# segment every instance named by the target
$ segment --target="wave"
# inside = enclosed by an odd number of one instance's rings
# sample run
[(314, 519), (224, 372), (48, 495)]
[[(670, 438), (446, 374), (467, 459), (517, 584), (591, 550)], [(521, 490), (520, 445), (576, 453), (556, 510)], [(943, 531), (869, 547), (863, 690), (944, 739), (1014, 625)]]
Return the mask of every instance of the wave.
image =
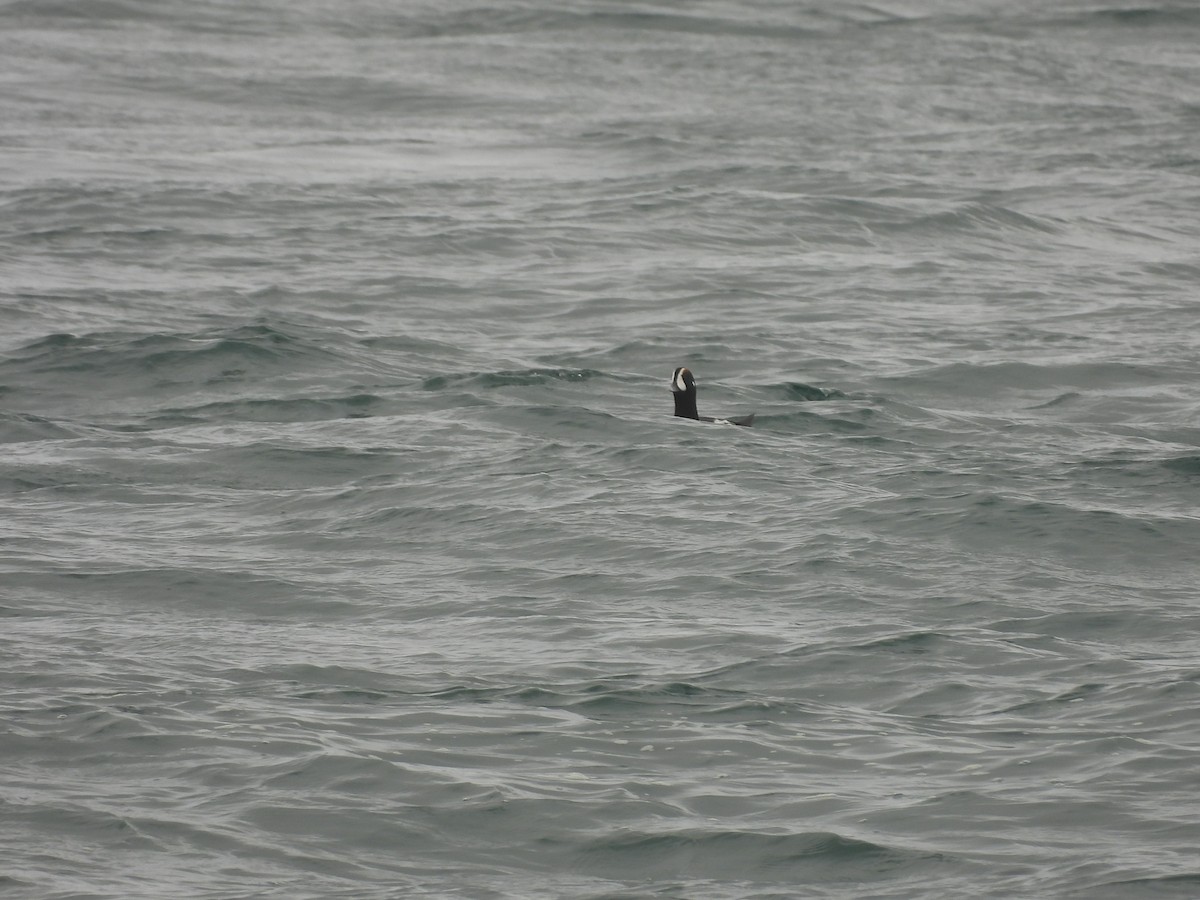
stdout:
[(1061, 26), (1080, 25), (1099, 25), (1126, 27), (1157, 27), (1194, 26), (1200, 24), (1200, 9), (1193, 4), (1181, 4), (1166, 3), (1154, 5), (1132, 6), (1107, 6), (1081, 11), (1069, 16), (1054, 16), (1052, 23)]
[(1073, 558), (1096, 555), (1119, 566), (1120, 559), (1136, 554), (1143, 558), (1173, 558), (1181, 549), (1200, 539), (1200, 521), (1188, 515), (1153, 512), (1140, 507), (1112, 508), (1089, 504), (1086, 500), (1045, 499), (983, 491), (942, 498), (923, 497), (881, 501), (884, 506), (912, 507), (908, 515), (912, 535), (940, 536), (988, 547), (991, 551), (1016, 553), (1032, 543), (1046, 553), (1060, 552)]
[(612, 377), (606, 373), (591, 369), (539, 368), (487, 372), (471, 372), (430, 376), (421, 382), (422, 389), (433, 391), (466, 385), (487, 389), (515, 386), (534, 386), (562, 382), (583, 382), (595, 379)]
[(1063, 11), (1053, 5), (1012, 7), (1011, 12), (998, 6), (995, 11), (980, 13), (950, 11), (944, 12), (916, 13), (906, 18), (893, 18), (889, 24), (909, 24), (919, 27), (939, 27), (953, 30), (966, 29), (1006, 35), (1032, 28), (1042, 29), (1145, 28), (1190, 26), (1200, 22), (1200, 10), (1190, 4), (1164, 2), (1139, 6), (1129, 5), (1075, 4), (1076, 8)]
[(69, 333), (52, 334), (10, 352), (0, 364), (0, 371), (15, 370), (21, 374), (78, 373), (89, 376), (110, 372), (147, 371), (156, 370), (182, 380), (194, 381), (196, 376), (216, 371), (228, 376), (243, 375), (250, 369), (260, 369), (299, 357), (330, 357), (323, 341), (311, 340), (265, 324), (256, 324), (189, 334), (169, 333), (134, 334), (117, 332), (77, 335)]
[[(295, 397), (309, 382), (379, 382), (379, 376), (403, 376), (402, 366), (390, 368), (386, 355), (369, 354), (353, 337), (323, 327), (259, 322), (189, 332), (53, 334), (7, 352), (0, 359), (0, 382), (12, 407), (63, 409), (72, 415), (86, 414), (100, 421), (113, 414), (142, 428), (185, 423), (207, 418), (242, 418), (253, 421), (294, 421), (360, 415), (377, 403), (377, 394), (362, 389), (331, 397)], [(229, 393), (261, 393), (286, 389), (284, 397), (250, 397), (228, 400)], [(183, 396), (197, 401), (194, 405), (155, 407), (165, 401)], [(144, 414), (157, 415), (148, 427)]]
[[(68, 439), (79, 436), (79, 430), (44, 417), (26, 413), (0, 411), (0, 444), (16, 443)], [(6, 392), (0, 390), (0, 398)]]
[(1164, 472), (1182, 476), (1200, 475), (1200, 455), (1190, 454), (1165, 458), (1154, 456), (1136, 457), (1124, 454), (1100, 458), (1087, 458), (1079, 461), (1078, 465), (1084, 473), (1096, 471), (1126, 475), (1148, 484), (1164, 480), (1160, 476)]
[(942, 364), (908, 374), (880, 378), (882, 382), (927, 389), (944, 390), (961, 397), (993, 396), (1014, 391), (1051, 390), (1056, 391), (1055, 400), (1063, 401), (1064, 388), (1080, 390), (1114, 390), (1122, 388), (1137, 388), (1169, 382), (1173, 374), (1165, 368), (1145, 364), (1096, 362), (1049, 364), (1042, 365), (1020, 362), (1002, 362), (985, 364), (961, 363)]
[(1063, 896), (1075, 896), (1092, 900), (1154, 900), (1165, 898), (1188, 898), (1200, 896), (1200, 871), (1110, 881), (1088, 885), (1084, 888), (1068, 890)]
[(365, 393), (340, 397), (318, 398), (270, 398), (217, 402), (192, 407), (168, 408), (146, 418), (145, 426), (150, 429), (228, 421), (278, 423), (314, 422), (341, 419), (366, 418), (384, 413), (388, 407), (386, 399), (376, 394)]
[(826, 389), (800, 382), (784, 382), (765, 386), (765, 391), (783, 401), (800, 402), (816, 402), (844, 398), (845, 394), (835, 389)]
[(902, 878), (906, 874), (933, 874), (933, 870), (956, 861), (946, 854), (859, 839), (828, 831), (786, 832), (722, 829), (682, 829), (666, 831), (623, 830), (587, 841), (573, 853), (581, 868), (601, 867), (608, 872), (618, 868), (627, 878), (660, 879), (685, 873), (689, 879), (706, 878), (763, 882), (781, 882), (799, 878), (814, 882), (850, 881), (857, 884)]
[(155, 11), (156, 7), (161, 8), (161, 4), (136, 0), (16, 0), (0, 6), (0, 14), (6, 17), (21, 18), (62, 18), (86, 20), (98, 22), (162, 18)]
[(757, 6), (736, 15), (707, 14), (702, 10), (571, 8), (566, 4), (524, 3), (461, 6), (428, 4), (414, 7), (359, 6), (352, 16), (339, 9), (335, 15), (323, 4), (295, 4), (285, 9), (275, 4), (216, 2), (199, 9), (193, 4), (144, 0), (16, 0), (0, 7), (0, 16), (38, 20), (68, 19), (100, 25), (129, 21), (166, 22), (207, 30), (246, 34), (271, 33), (317, 27), (333, 33), (354, 36), (385, 34), (398, 39), (419, 40), (568, 31), (593, 35), (606, 32), (667, 33), (790, 41), (803, 40), (850, 28), (902, 22), (904, 18), (867, 4), (847, 4), (834, 8)]
[[(40, 572), (6, 572), (6, 582), (39, 592), (49, 591), (60, 597), (84, 599), (92, 613), (109, 602), (124, 605), (135, 602), (146, 608), (166, 608), (183, 609), (190, 613), (212, 613), (233, 618), (284, 615), (298, 603), (314, 614), (324, 610), (341, 610), (348, 601), (332, 596), (318, 586), (249, 569), (127, 564), (114, 553), (104, 557), (74, 562), (71, 569)], [(132, 558), (142, 555), (140, 548), (130, 547), (128, 555)]]
[(640, 682), (636, 676), (628, 675), (556, 685), (501, 685), (484, 687), (463, 685), (439, 688), (423, 693), (427, 696), (445, 701), (491, 702), (515, 702), (529, 706), (575, 711), (592, 717), (602, 719), (648, 708), (699, 711), (708, 708), (718, 708), (745, 698), (742, 692), (710, 688), (684, 681), (656, 682)]
[(960, 236), (1000, 241), (1010, 245), (1014, 239), (1043, 242), (1050, 236), (1062, 233), (1062, 225), (1048, 216), (1035, 216), (991, 203), (973, 201), (961, 204), (951, 209), (920, 213), (890, 209), (887, 214), (861, 218), (862, 225), (874, 231), (893, 234), (904, 240), (923, 240)]
[(564, 8), (565, 4), (522, 4), (516, 8), (496, 6), (449, 10), (420, 17), (412, 15), (391, 15), (372, 24), (390, 26), (410, 37), (449, 37), (485, 34), (569, 31), (593, 34), (605, 32), (665, 33), (787, 41), (806, 40), (843, 29), (906, 21), (901, 17), (868, 4), (842, 4), (835, 8), (759, 6), (747, 8), (740, 17), (707, 14), (701, 9), (683, 11), (651, 8), (622, 10), (617, 8), (581, 9)]
[(1187, 475), (1200, 475), (1200, 455), (1188, 455), (1164, 460), (1159, 463), (1161, 467), (1169, 471)]

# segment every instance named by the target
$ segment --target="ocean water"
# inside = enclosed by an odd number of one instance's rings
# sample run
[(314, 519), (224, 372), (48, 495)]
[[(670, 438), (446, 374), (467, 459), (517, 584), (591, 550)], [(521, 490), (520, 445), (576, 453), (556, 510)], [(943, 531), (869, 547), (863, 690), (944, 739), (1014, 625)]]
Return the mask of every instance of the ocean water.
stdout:
[[(1200, 51), (1200, 10), (1191, 2), (648, 0), (209, 0), (3, 0), (0, 28), (0, 896), (28, 898), (1193, 898), (1200, 895)], [(758, 414), (751, 430), (674, 419), (667, 380), (677, 364), (696, 371), (702, 414)]]

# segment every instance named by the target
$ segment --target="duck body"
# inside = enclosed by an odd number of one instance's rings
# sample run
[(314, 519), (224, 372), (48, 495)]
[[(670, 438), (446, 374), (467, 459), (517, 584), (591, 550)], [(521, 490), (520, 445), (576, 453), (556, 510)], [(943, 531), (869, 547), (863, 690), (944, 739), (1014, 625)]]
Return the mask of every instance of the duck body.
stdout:
[(694, 376), (687, 367), (677, 367), (673, 374), (671, 384), (675, 407), (674, 416), (715, 424), (729, 424), (750, 427), (755, 419), (754, 413), (748, 416), (726, 419), (698, 415), (696, 395), (696, 384)]

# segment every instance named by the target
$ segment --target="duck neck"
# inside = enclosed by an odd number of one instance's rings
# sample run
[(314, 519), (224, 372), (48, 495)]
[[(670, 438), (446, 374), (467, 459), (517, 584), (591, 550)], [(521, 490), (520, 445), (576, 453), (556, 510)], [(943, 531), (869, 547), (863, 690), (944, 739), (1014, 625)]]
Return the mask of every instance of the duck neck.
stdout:
[(696, 395), (696, 391), (694, 389), (684, 392), (673, 392), (675, 407), (674, 416), (695, 419), (699, 419), (697, 408)]

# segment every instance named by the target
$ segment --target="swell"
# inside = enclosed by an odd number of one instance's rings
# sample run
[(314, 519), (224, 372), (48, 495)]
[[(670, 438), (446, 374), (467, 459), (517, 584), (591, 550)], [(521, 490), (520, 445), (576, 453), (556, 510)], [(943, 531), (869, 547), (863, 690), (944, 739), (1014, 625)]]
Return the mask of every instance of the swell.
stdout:
[(559, 382), (581, 382), (612, 377), (606, 373), (592, 369), (546, 368), (530, 368), (489, 372), (472, 372), (436, 375), (425, 378), (420, 385), (423, 389), (431, 391), (441, 390), (450, 387), (470, 387), (488, 389), (516, 386), (541, 386)]
[[(630, 382), (640, 379), (588, 367), (550, 366), (464, 370), (458, 366), (472, 354), (444, 342), (405, 336), (360, 336), (324, 327), (275, 321), (235, 325), (192, 332), (52, 334), (6, 352), (0, 359), (0, 393), (16, 407), (27, 404), (44, 408), (62, 401), (109, 396), (136, 397), (143, 403), (184, 396), (201, 401), (190, 405), (162, 405), (148, 410), (138, 424), (152, 428), (220, 421), (298, 422), (367, 417), (401, 410), (396, 397), (406, 390), (445, 394), (459, 401), (506, 388), (544, 388), (597, 381)], [(69, 428), (49, 417), (16, 411), (0, 424), (0, 436), (8, 429), (14, 441), (71, 434)], [(329, 383), (342, 382), (353, 390), (329, 394)]]
[(85, 379), (132, 372), (161, 372), (181, 380), (193, 381), (207, 374), (241, 375), (283, 366), (294, 360), (317, 360), (329, 358), (332, 354), (326, 347), (326, 336), (307, 336), (262, 323), (191, 333), (138, 333), (109, 332), (78, 335), (67, 333), (52, 334), (9, 352), (0, 363), (0, 372), (12, 372), (16, 377), (52, 374), (73, 374)]
[(166, 408), (146, 418), (143, 423), (150, 429), (219, 422), (297, 423), (362, 418), (385, 414), (390, 408), (386, 398), (371, 393), (361, 393), (340, 397), (268, 398), (245, 399), (210, 403), (192, 407)]
[[(625, 830), (589, 840), (572, 853), (580, 866), (586, 869), (620, 870), (633, 879), (661, 879), (686, 872), (690, 879), (750, 880), (761, 883), (786, 882), (799, 878), (822, 882), (852, 881), (859, 883), (899, 879), (912, 874), (933, 875), (939, 867), (956, 864), (953, 858), (945, 854), (907, 848), (898, 843), (884, 844), (826, 831), (776, 832), (714, 828), (653, 831)], [(546, 840), (551, 846), (561, 840)]]
[(1163, 366), (1140, 363), (1090, 362), (1042, 364), (1020, 362), (972, 363), (959, 362), (939, 365), (900, 376), (886, 376), (882, 381), (908, 388), (930, 389), (972, 397), (992, 396), (1017, 391), (1053, 391), (1060, 402), (1069, 400), (1062, 396), (1068, 390), (1090, 390), (1143, 389), (1147, 386), (1170, 383), (1175, 373)]
[[(393, 349), (373, 353), (358, 337), (320, 325), (260, 321), (185, 332), (133, 332), (55, 333), (8, 351), (0, 359), (0, 387), (13, 407), (105, 421), (106, 414), (139, 428), (238, 418), (254, 421), (304, 421), (320, 418), (354, 417), (378, 406), (381, 397), (368, 390), (353, 390), (341, 395), (328, 396), (329, 384), (341, 382), (348, 387), (403, 375), (406, 365), (419, 372), (420, 361), (443, 355), (444, 347), (411, 340), (405, 354)], [(168, 401), (184, 397), (198, 402), (182, 407)], [(324, 385), (317, 393), (309, 385)]]
[(1127, 495), (1110, 498), (1109, 505), (1092, 504), (1083, 498), (1050, 497), (1040, 498), (1012, 493), (988, 491), (964, 491), (945, 496), (923, 496), (884, 500), (879, 504), (906, 518), (909, 536), (940, 537), (963, 543), (990, 547), (996, 554), (1021, 553), (1034, 545), (1047, 554), (1057, 553), (1082, 560), (1096, 556), (1098, 566), (1103, 556), (1107, 564), (1119, 567), (1124, 560), (1135, 558), (1174, 560), (1181, 549), (1200, 539), (1200, 521), (1189, 515), (1148, 507)]
[(1200, 24), (1200, 9), (1191, 4), (1167, 3), (1140, 5), (1114, 5), (1082, 10), (1072, 15), (1052, 15), (1049, 24), (1062, 27), (1083, 26), (1096, 26), (1126, 28), (1169, 27), (1192, 26)]
[(27, 413), (0, 411), (0, 444), (30, 442), (76, 438), (79, 434), (77, 429), (45, 417)]
[(36, 571), (6, 571), (7, 582), (35, 593), (51, 593), (70, 606), (78, 604), (90, 611), (120, 609), (123, 613), (153, 611), (167, 615), (167, 610), (219, 617), (252, 618), (263, 616), (288, 616), (298, 603), (314, 614), (346, 608), (350, 600), (327, 593), (322, 587), (299, 578), (263, 573), (262, 568), (229, 566), (222, 568), (205, 565), (143, 565), (127, 563), (115, 555), (102, 558), (83, 558), (55, 563), (49, 559)]
[(316, 26), (334, 33), (356, 36), (385, 34), (395, 39), (410, 40), (461, 38), (489, 35), (577, 32), (594, 35), (606, 32), (642, 34), (660, 32), (679, 34), (781, 41), (805, 40), (842, 29), (900, 22), (904, 19), (867, 4), (847, 4), (834, 11), (811, 8), (792, 9), (780, 14), (764, 9), (737, 18), (694, 11), (595, 9), (574, 10), (553, 4), (483, 5), (454, 9), (429, 5), (422, 9), (365, 7), (352, 16), (332, 15), (320, 5), (297, 5), (282, 15), (275, 6), (216, 4), (214, 9), (196, 9), (193, 4), (147, 2), (143, 0), (16, 0), (0, 9), (2, 15), (20, 20), (46, 20), (67, 19), (99, 26), (144, 21), (247, 34), (300, 30)]

